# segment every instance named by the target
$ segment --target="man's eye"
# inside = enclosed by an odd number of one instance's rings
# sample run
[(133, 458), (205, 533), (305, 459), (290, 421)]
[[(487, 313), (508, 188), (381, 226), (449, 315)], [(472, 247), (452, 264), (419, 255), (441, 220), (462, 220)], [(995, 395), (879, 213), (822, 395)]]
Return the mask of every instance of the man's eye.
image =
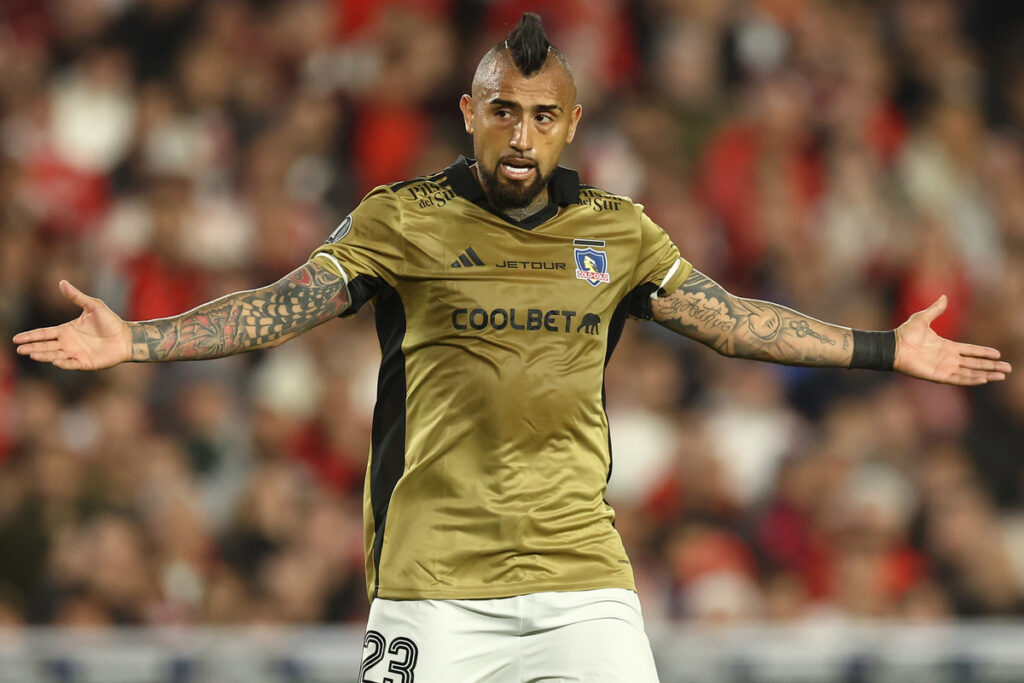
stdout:
[(552, 121), (554, 119), (548, 114), (539, 114), (536, 118), (537, 122), (547, 123)]
[(496, 112), (496, 116), (500, 118), (507, 118), (511, 116), (510, 112), (506, 110), (499, 110)]

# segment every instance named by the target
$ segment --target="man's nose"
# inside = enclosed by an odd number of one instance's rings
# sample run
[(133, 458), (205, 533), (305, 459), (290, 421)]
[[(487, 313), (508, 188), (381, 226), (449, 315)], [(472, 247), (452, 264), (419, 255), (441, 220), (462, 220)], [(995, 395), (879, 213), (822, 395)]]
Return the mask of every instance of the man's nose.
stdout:
[(532, 137), (528, 120), (522, 120), (515, 126), (510, 144), (512, 148), (518, 151), (525, 151), (531, 149), (532, 145)]

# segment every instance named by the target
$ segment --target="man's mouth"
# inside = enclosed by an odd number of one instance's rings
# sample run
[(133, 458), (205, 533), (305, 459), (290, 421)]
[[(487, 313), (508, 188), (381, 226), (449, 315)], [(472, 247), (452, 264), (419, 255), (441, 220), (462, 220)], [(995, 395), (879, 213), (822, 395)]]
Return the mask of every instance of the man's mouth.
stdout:
[(530, 177), (537, 165), (531, 160), (523, 158), (507, 158), (502, 160), (499, 166), (503, 174), (508, 178), (514, 180), (524, 180)]

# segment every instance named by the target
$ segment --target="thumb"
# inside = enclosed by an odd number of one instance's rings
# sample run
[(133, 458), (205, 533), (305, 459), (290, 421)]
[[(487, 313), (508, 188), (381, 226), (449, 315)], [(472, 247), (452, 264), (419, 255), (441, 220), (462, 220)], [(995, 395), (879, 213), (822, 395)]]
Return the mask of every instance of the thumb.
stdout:
[(925, 310), (921, 312), (925, 322), (929, 325), (941, 315), (947, 309), (948, 303), (947, 295), (943, 294)]
[(88, 309), (93, 299), (86, 295), (65, 279), (59, 282), (59, 290), (63, 296), (76, 305), (83, 309)]

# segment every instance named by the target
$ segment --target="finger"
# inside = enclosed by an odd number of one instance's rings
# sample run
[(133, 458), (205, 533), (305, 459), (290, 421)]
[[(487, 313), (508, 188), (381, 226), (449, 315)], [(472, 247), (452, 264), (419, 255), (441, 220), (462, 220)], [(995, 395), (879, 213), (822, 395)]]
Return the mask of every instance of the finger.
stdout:
[(33, 352), (28, 356), (34, 361), (50, 363), (59, 360), (65, 360), (69, 358), (68, 354), (64, 350), (42, 350)]
[(49, 340), (44, 341), (24, 344), (18, 346), (16, 350), (19, 355), (29, 355), (40, 352), (54, 351), (61, 350), (63, 346), (60, 341)]
[(950, 378), (949, 383), (961, 386), (976, 386), (984, 384), (989, 381), (987, 376), (981, 373), (976, 373), (968, 371), (954, 373)]
[(943, 294), (925, 310), (921, 312), (924, 319), (929, 325), (942, 314), (946, 310), (948, 303), (947, 297)]
[(44, 328), (39, 328), (19, 333), (14, 336), (11, 340), (16, 344), (21, 344), (56, 339), (58, 334), (57, 327), (48, 327)]
[(954, 373), (955, 383), (964, 386), (975, 386), (988, 383), (989, 382), (1005, 380), (1006, 374), (1001, 372), (969, 371)]
[(994, 348), (968, 344), (958, 343), (957, 348), (958, 353), (962, 356), (969, 356), (981, 358), (997, 359), (1001, 357), (1000, 351)]
[(1003, 372), (1003, 373), (1010, 372), (1012, 368), (1009, 363), (982, 358), (961, 356), (959, 362), (959, 367), (967, 369), (984, 371)]
[(78, 359), (74, 358), (66, 358), (62, 359), (58, 359), (51, 361), (54, 366), (64, 370), (82, 370), (86, 369), (85, 365)]
[(91, 307), (94, 303), (94, 299), (86, 295), (66, 280), (61, 280), (59, 284), (59, 289), (62, 295), (76, 305), (84, 309)]
[(962, 367), (986, 371), (991, 371), (1005, 373), (1010, 373), (1013, 369), (1010, 363), (1003, 361), (994, 360), (964, 356), (961, 355), (959, 365)]

